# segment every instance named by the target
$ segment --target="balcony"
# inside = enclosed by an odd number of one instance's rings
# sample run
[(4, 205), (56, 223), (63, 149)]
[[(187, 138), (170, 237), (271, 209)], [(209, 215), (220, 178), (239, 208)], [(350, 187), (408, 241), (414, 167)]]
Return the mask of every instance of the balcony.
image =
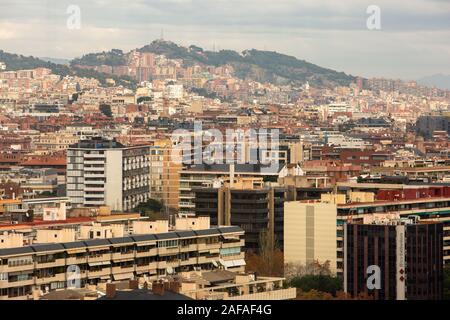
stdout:
[(84, 159), (87, 160), (85, 159), (100, 158), (104, 158), (107, 156), (104, 154), (86, 154), (88, 153), (84, 154)]
[(244, 259), (245, 261), (245, 252), (240, 252), (240, 253), (233, 255), (229, 255), (221, 256), (220, 258), (225, 261), (232, 260), (237, 260)]
[(220, 258), (218, 256), (216, 257), (211, 257), (202, 256), (198, 257), (198, 264), (211, 263), (212, 261), (216, 261)]
[(197, 257), (190, 257), (189, 259), (185, 260), (180, 260), (180, 266), (184, 266), (195, 265), (197, 264)]
[(147, 251), (141, 252), (136, 252), (136, 256), (137, 258), (142, 257), (156, 256), (158, 252), (157, 248), (154, 248)]
[(135, 269), (134, 265), (129, 265), (131, 266), (123, 267), (120, 266), (112, 267), (112, 273), (114, 274), (127, 273), (131, 273), (135, 271)]
[(148, 272), (151, 273), (155, 273), (157, 272), (158, 264), (157, 262), (153, 262), (149, 264), (148, 267)]
[(27, 264), (16, 266), (0, 265), (0, 272), (3, 273), (16, 272), (30, 270), (34, 270), (34, 263), (30, 263), (32, 264)]
[(136, 264), (136, 272), (139, 273), (145, 273), (149, 272), (150, 269), (148, 264), (140, 266), (138, 266)]
[(94, 271), (88, 271), (88, 278), (93, 279), (91, 278), (95, 278), (109, 276), (111, 272), (111, 270), (108, 266), (107, 268), (103, 268), (102, 270)]
[(180, 266), (180, 261), (181, 260), (177, 259), (172, 261), (167, 261), (166, 263), (167, 267), (170, 267), (175, 268)]
[(198, 249), (199, 251), (208, 250), (212, 250), (219, 249), (221, 248), (221, 244), (219, 241), (218, 243), (214, 243), (210, 244), (202, 243), (198, 244)]
[(0, 281), (0, 288), (18, 287), (21, 286), (34, 285), (35, 281), (33, 277), (32, 277), (29, 279), (16, 281), (12, 282), (4, 281)]
[(85, 173), (84, 176), (85, 180), (87, 178), (105, 178), (105, 174), (103, 173)]
[(112, 260), (134, 260), (135, 256), (135, 254), (133, 251), (128, 253), (123, 253), (117, 252), (112, 254)]
[(167, 268), (167, 264), (166, 261), (159, 261), (157, 264), (157, 269), (165, 269)]
[(245, 240), (241, 239), (241, 240), (234, 242), (232, 242), (222, 243), (222, 248), (226, 248), (241, 247), (245, 246)]
[(57, 274), (53, 276), (49, 276), (40, 278), (36, 277), (35, 276), (34, 281), (36, 285), (47, 284), (53, 282), (59, 282), (66, 281), (66, 274), (64, 273), (60, 273), (62, 274)]
[(104, 192), (105, 190), (105, 188), (103, 187), (85, 187), (84, 189), (85, 193), (94, 192)]
[(93, 262), (99, 262), (110, 261), (111, 259), (111, 254), (107, 253), (104, 254), (92, 256), (89, 256), (88, 259), (88, 263)]
[(161, 247), (159, 248), (158, 249), (158, 255), (164, 255), (176, 254), (180, 251), (178, 247), (166, 248), (168, 247)]
[(59, 258), (61, 259), (57, 259), (51, 262), (47, 262), (41, 263), (37, 262), (36, 264), (36, 268), (48, 268), (60, 266), (65, 266), (66, 264), (65, 258)]
[(187, 246), (184, 246), (180, 247), (180, 252), (186, 252), (197, 251), (197, 249), (198, 245), (196, 244), (191, 244)]
[(103, 172), (105, 171), (105, 167), (101, 166), (103, 167), (91, 167), (85, 166), (84, 169), (85, 174), (88, 174), (92, 172), (94, 174), (98, 174), (98, 172)]
[(87, 186), (88, 185), (100, 185), (105, 183), (104, 179), (101, 179), (97, 180), (84, 180), (84, 184)]
[(91, 159), (84, 159), (84, 165), (105, 165), (105, 162), (103, 160)]

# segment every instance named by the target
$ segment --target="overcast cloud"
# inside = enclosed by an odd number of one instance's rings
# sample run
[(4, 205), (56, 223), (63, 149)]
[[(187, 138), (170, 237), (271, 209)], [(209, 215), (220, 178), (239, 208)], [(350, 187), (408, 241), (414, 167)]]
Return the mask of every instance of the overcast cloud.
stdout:
[[(117, 48), (127, 50), (143, 46), (160, 37), (162, 29), (165, 39), (184, 45), (196, 44), (207, 49), (232, 49), (240, 51), (253, 48), (271, 50), (292, 55), (320, 65), (356, 75), (412, 79), (437, 73), (450, 74), (450, 1), (446, 0), (298, 0), (148, 0), (84, 0), (80, 1), (24, 0), (0, 0), (0, 49), (26, 55), (71, 58), (87, 53)], [(371, 4), (381, 7), (381, 30), (371, 31), (366, 28), (367, 8)], [(70, 30), (66, 28), (67, 15), (66, 10), (69, 5), (78, 5), (81, 10), (81, 30)]]

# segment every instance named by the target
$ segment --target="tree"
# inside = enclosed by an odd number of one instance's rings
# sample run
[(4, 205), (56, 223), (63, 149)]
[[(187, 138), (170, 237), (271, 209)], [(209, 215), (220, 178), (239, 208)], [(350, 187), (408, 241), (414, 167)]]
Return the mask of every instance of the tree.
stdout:
[(150, 199), (145, 202), (140, 203), (137, 207), (134, 208), (134, 210), (139, 212), (141, 215), (150, 216), (157, 218), (160, 216), (163, 205), (161, 202), (155, 199)]
[(137, 99), (137, 104), (140, 104), (147, 101), (152, 101), (152, 98), (148, 96), (142, 96), (138, 98)]
[(443, 296), (444, 300), (450, 300), (450, 265), (446, 265), (444, 268), (444, 274), (443, 279), (444, 277), (443, 284)]
[(284, 258), (283, 252), (278, 248), (274, 245), (274, 241), (268, 231), (264, 231), (260, 233), (260, 238), (259, 242), (260, 246), (258, 253), (252, 252), (248, 252), (246, 255), (246, 270), (249, 272), (255, 272), (260, 275), (265, 276), (283, 276)]
[(342, 280), (336, 277), (328, 275), (306, 275), (301, 277), (296, 277), (289, 281), (290, 285), (299, 289), (303, 292), (308, 292), (312, 290), (328, 293), (335, 296), (338, 291), (342, 290)]
[(99, 109), (104, 115), (111, 118), (112, 116), (111, 106), (106, 104), (100, 104)]
[(322, 264), (318, 261), (314, 261), (306, 264), (293, 263), (289, 263), (285, 264), (284, 269), (284, 275), (288, 280), (297, 277), (308, 275), (332, 275), (330, 268), (330, 261), (326, 261)]
[(302, 290), (298, 290), (296, 300), (332, 300), (335, 298), (330, 293), (318, 291), (318, 290), (313, 289), (307, 292), (303, 292)]

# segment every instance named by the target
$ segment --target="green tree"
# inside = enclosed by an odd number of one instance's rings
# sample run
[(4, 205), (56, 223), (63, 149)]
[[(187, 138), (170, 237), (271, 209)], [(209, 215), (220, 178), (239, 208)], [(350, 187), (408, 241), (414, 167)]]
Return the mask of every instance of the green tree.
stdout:
[(155, 213), (161, 213), (161, 212), (163, 208), (163, 204), (159, 201), (155, 199), (150, 199), (145, 202), (140, 203), (137, 207), (134, 208), (134, 210), (139, 212), (141, 215), (145, 215), (148, 216), (152, 215), (156, 217)]
[(299, 277), (295, 277), (290, 281), (290, 285), (299, 289), (303, 292), (308, 292), (314, 290), (322, 292), (329, 293), (335, 296), (338, 291), (342, 290), (342, 280), (336, 277), (328, 275), (307, 275)]
[(106, 104), (100, 104), (99, 109), (104, 115), (108, 117), (112, 117), (112, 115), (111, 106)]
[(151, 101), (152, 101), (152, 98), (147, 96), (142, 96), (138, 98), (137, 99), (137, 104), (141, 104), (142, 102)]

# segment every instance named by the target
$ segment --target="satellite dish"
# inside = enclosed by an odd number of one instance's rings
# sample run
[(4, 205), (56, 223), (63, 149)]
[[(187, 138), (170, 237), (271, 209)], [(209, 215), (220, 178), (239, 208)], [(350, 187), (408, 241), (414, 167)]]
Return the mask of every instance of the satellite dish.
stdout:
[(167, 267), (166, 271), (167, 271), (168, 274), (173, 274), (174, 272), (173, 268), (171, 267)]

